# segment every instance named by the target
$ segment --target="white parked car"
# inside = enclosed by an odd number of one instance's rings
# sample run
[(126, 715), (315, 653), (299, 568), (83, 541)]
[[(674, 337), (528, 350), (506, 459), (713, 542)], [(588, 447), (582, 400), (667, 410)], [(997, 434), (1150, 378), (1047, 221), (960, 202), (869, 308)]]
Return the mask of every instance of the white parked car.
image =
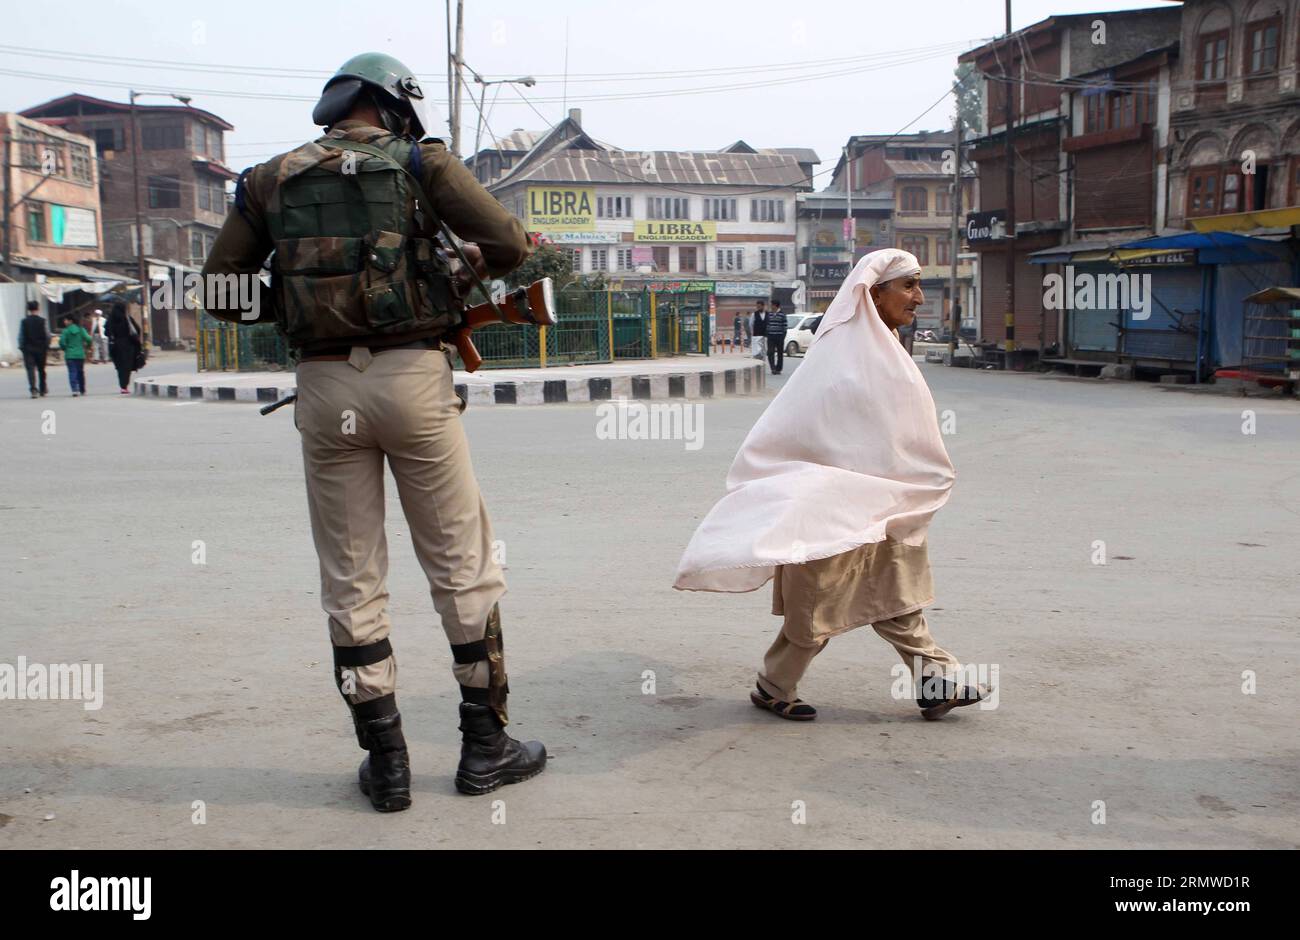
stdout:
[(814, 332), (822, 318), (822, 314), (802, 314), (790, 318), (790, 328), (787, 333), (785, 355), (799, 355), (806, 351), (813, 338)]

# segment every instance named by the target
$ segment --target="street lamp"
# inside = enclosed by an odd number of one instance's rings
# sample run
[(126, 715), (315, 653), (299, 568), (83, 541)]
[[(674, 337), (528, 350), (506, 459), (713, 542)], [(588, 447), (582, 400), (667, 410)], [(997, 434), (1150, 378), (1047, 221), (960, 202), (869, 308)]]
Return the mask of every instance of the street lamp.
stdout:
[(474, 154), (474, 169), (477, 177), (477, 164), (480, 146), (481, 132), (484, 122), (484, 105), (487, 85), (518, 84), (527, 87), (532, 87), (536, 85), (536, 78), (529, 76), (506, 80), (486, 80), (466, 63), (462, 63), (473, 74), (475, 82), (482, 86), (480, 97)]
[(143, 155), (142, 141), (139, 132), (137, 117), (136, 98), (149, 95), (160, 95), (173, 98), (188, 107), (192, 99), (189, 97), (170, 93), (138, 92), (132, 89), (129, 93), (129, 106), (132, 141), (132, 159), (135, 212), (135, 223), (137, 247), (137, 274), (140, 285), (141, 297), (142, 339), (143, 348), (147, 351), (150, 347), (151, 333), (151, 310), (148, 297), (149, 282), (147, 276), (142, 229), (142, 219), (139, 170)]

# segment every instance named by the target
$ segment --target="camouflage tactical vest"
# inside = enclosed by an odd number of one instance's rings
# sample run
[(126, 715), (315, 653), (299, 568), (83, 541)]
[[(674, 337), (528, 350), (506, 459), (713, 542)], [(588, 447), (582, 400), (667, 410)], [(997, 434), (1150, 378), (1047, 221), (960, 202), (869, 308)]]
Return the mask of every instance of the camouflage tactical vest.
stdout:
[(407, 169), (413, 144), (392, 137), (380, 147), (328, 135), (288, 153), (279, 165), (275, 188), (268, 200), (266, 218), (273, 244), (272, 281), (278, 327), (294, 347), (385, 334), (420, 333), (433, 336), (454, 326), (460, 317), (446, 256), (425, 229), (418, 182)]

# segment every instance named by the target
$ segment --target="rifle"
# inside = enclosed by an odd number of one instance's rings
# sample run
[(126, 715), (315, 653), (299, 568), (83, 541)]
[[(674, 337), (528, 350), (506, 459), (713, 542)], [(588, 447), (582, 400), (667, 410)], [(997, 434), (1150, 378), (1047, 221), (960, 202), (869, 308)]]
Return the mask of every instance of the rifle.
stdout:
[(550, 277), (546, 277), (527, 286), (513, 289), (498, 303), (487, 302), (466, 308), (461, 323), (454, 335), (454, 341), (467, 372), (474, 372), (482, 365), (482, 359), (472, 341), (472, 330), (494, 322), (501, 322), (539, 326), (554, 325), (557, 321), (554, 310), (553, 285)]
[[(557, 320), (554, 310), (553, 282), (547, 277), (526, 286), (513, 289), (499, 302), (490, 301), (468, 307), (464, 310), (460, 324), (453, 333), (453, 340), (466, 370), (472, 373), (480, 367), (483, 361), (472, 340), (472, 330), (496, 322), (543, 326), (556, 324)], [(295, 394), (262, 407), (259, 414), (266, 415), (296, 400)]]

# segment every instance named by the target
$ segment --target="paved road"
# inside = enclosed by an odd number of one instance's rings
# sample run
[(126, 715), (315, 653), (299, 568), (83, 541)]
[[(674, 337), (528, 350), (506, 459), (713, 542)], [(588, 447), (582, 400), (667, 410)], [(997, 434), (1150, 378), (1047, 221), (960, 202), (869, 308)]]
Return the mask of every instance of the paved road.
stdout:
[[(90, 398), (73, 400), (56, 370), (56, 397), (27, 401), (20, 369), (0, 372), (0, 513), (4, 616), (0, 662), (103, 663), (105, 698), (98, 712), (71, 701), (0, 701), (0, 847), (692, 846), (959, 847), (1300, 847), (1300, 750), (1295, 729), (1300, 605), (1300, 405), (1204, 396), (1140, 385), (955, 370), (922, 366), (955, 431), (946, 438), (959, 474), (953, 498), (930, 530), (938, 600), (930, 615), (938, 640), (969, 662), (999, 664), (1000, 706), (923, 723), (911, 703), (890, 698), (892, 651), (868, 629), (832, 641), (800, 691), (822, 711), (815, 724), (784, 723), (747, 703), (754, 670), (777, 627), (767, 595), (681, 595), (669, 588), (681, 548), (720, 490), (729, 461), (767, 399), (705, 402), (703, 442), (599, 440), (594, 405), (472, 408), (466, 418), (480, 478), (506, 551), (511, 591), (503, 605), (516, 734), (542, 737), (554, 757), (544, 776), (479, 800), (454, 794), (456, 696), (447, 653), (392, 493), (390, 582), (402, 705), (416, 773), (414, 808), (391, 817), (373, 814), (352, 781), (359, 754), (333, 684), (291, 415), (259, 417), (254, 406), (115, 398), (105, 366), (90, 368)], [(1256, 434), (1242, 434), (1243, 408), (1254, 410)], [(1109, 564), (1092, 564), (1095, 541), (1105, 541)], [(493, 799), (504, 799), (506, 824), (493, 824)], [(56, 434), (41, 433), (44, 410), (55, 413)], [(1256, 694), (1242, 694), (1244, 670), (1255, 672)], [(195, 540), (205, 543), (206, 565), (192, 564)], [(806, 825), (792, 823), (794, 801), (804, 801)], [(645, 672), (655, 673), (655, 694), (642, 694)]]

